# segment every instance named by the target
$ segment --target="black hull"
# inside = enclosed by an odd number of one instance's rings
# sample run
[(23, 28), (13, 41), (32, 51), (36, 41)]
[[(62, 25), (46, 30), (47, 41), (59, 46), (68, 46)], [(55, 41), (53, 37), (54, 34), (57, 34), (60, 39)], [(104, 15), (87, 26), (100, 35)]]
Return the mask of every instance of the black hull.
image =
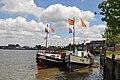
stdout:
[(58, 67), (62, 66), (64, 64), (62, 63), (64, 62), (60, 61), (57, 62), (45, 59), (39, 59), (41, 58), (37, 59), (37, 66), (43, 66), (45, 68)]
[(51, 68), (56, 67), (63, 70), (67, 70), (70, 71), (75, 69), (79, 69), (84, 67), (88, 67), (88, 68), (92, 66), (93, 62), (89, 64), (88, 62), (88, 64), (82, 63), (78, 62), (80, 63), (74, 62), (70, 62), (70, 57), (62, 59), (58, 59), (46, 56), (41, 55), (37, 55), (36, 57), (37, 65), (38, 70), (39, 69), (43, 68), (41, 69), (46, 68)]
[(57, 59), (55, 63), (55, 61), (45, 60), (47, 59), (42, 59), (38, 58), (37, 61), (37, 65), (38, 69), (52, 68), (55, 68), (56, 67), (62, 70), (72, 71), (76, 69), (81, 69), (79, 68), (87, 67), (87, 68), (91, 67), (93, 63), (89, 64), (83, 64), (70, 62), (69, 64), (69, 62), (65, 63), (64, 61), (57, 61)]
[(94, 63), (88, 64), (83, 64), (72, 62), (68, 63), (70, 62), (66, 63), (66, 69), (70, 71), (70, 70), (73, 71), (77, 69), (83, 68), (87, 67), (85, 68), (90, 68), (93, 64)]
[(64, 60), (60, 60), (50, 59), (45, 59), (37, 58), (37, 66), (38, 70), (42, 69), (53, 68), (59, 68), (60, 71), (66, 71), (66, 66), (64, 62)]

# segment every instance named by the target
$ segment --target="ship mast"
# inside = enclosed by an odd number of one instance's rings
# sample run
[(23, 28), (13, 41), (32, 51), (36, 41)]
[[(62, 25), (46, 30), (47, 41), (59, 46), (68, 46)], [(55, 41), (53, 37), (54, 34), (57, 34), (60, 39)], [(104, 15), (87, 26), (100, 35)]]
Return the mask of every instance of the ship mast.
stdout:
[[(47, 52), (48, 44), (48, 32), (46, 32), (46, 38), (45, 36), (46, 42), (46, 50)], [(48, 29), (48, 23), (47, 25), (47, 31)]]
[(73, 17), (74, 22), (73, 29), (73, 55), (75, 52), (75, 17)]

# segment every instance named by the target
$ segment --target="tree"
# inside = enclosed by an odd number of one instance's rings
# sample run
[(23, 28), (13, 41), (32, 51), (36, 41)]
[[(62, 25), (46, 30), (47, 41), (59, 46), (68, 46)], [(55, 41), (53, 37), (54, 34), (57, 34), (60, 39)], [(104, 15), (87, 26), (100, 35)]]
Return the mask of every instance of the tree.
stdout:
[(18, 44), (16, 44), (16, 47), (20, 47), (20, 45)]
[(120, 5), (120, 0), (108, 0), (104, 1), (98, 5), (98, 7), (101, 11), (100, 14), (105, 16), (102, 18), (102, 21), (105, 21), (107, 23), (107, 27), (104, 34), (103, 35), (104, 39), (105, 37), (106, 39), (107, 44), (113, 44), (120, 43), (120, 7), (119, 3)]
[(41, 49), (41, 45), (37, 45), (35, 46), (37, 49)]

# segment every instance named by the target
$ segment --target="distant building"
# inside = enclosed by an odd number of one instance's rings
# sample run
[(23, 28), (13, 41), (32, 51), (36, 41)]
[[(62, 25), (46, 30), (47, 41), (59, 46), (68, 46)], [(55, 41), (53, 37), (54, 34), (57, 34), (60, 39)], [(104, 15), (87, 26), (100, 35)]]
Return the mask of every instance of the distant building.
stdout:
[(114, 51), (115, 50), (116, 51), (120, 51), (120, 44), (110, 44), (107, 49), (107, 50)]
[(8, 47), (6, 46), (0, 46), (0, 49), (6, 49)]
[(99, 40), (95, 41), (91, 41), (87, 46), (87, 49), (93, 54), (94, 54), (98, 53), (99, 55), (100, 51), (100, 48), (104, 46), (105, 40)]
[(8, 47), (6, 48), (11, 49), (15, 49), (16, 47), (16, 45), (14, 44), (8, 44)]
[(114, 51), (115, 45), (116, 44), (109, 44), (107, 48), (108, 51)]
[(120, 51), (120, 44), (116, 44), (115, 47), (115, 51)]

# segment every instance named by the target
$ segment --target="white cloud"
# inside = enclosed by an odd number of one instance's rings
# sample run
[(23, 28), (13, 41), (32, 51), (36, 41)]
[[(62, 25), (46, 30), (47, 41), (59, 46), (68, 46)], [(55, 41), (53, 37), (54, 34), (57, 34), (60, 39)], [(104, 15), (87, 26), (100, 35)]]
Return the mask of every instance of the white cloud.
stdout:
[(59, 38), (57, 39), (62, 38), (60, 36), (56, 35), (54, 35), (53, 38)]
[(44, 22), (45, 23), (53, 23), (55, 26), (60, 28), (63, 29), (67, 28), (69, 26), (67, 22), (68, 18), (71, 18), (76, 17), (76, 22), (80, 23), (79, 22), (79, 19), (82, 18), (89, 24), (89, 22), (87, 21), (94, 20), (95, 20), (95, 16), (94, 13), (93, 13), (89, 11), (83, 11), (78, 8), (74, 6), (73, 7), (71, 6), (67, 6), (69, 7), (59, 4), (54, 4), (56, 5), (52, 5), (47, 8), (43, 10), (43, 12), (40, 17), (40, 21)]
[(32, 14), (36, 16), (39, 16), (43, 9), (39, 7), (37, 7), (33, 0), (1, 0), (0, 3), (0, 4), (4, 6), (1, 6), (0, 11), (2, 12), (6, 12), (10, 14), (14, 13), (19, 14)]
[(80, 37), (80, 39), (84, 40), (88, 39), (86, 40), (96, 40), (101, 39), (99, 40), (103, 39), (101, 34), (103, 34), (106, 27), (105, 25), (93, 25), (95, 26), (87, 27), (88, 28), (81, 27), (80, 29), (76, 30), (77, 34), (76, 35)]
[[(39, 7), (37, 7), (33, 1), (34, 0), (2, 0), (0, 3), (4, 4), (5, 5), (0, 8), (0, 11), (12, 13), (25, 14), (31, 14), (39, 18), (39, 22), (34, 21), (36, 20), (27, 21), (25, 17), (20, 17), (20, 16), (14, 19), (10, 18), (2, 19), (0, 19), (0, 37), (1, 39), (0, 44), (7, 44), (12, 42), (14, 43), (18, 43), (22, 45), (31, 45), (33, 46), (37, 44), (45, 45), (45, 39), (44, 41), (45, 36), (44, 27), (45, 27), (47, 23), (52, 23), (57, 30), (59, 30), (60, 31), (57, 31), (53, 34), (49, 34), (48, 44), (51, 45), (61, 45), (59, 46), (70, 44), (68, 43), (72, 43), (72, 33), (71, 36), (66, 36), (67, 34), (69, 35), (69, 33), (59, 33), (62, 31), (60, 30), (66, 31), (67, 31), (68, 27), (73, 27), (67, 24), (69, 23), (67, 22), (68, 18), (72, 18), (74, 15), (76, 18), (76, 43), (80, 43), (87, 39), (88, 40), (93, 40), (102, 39), (101, 33), (102, 34), (106, 26), (104, 25), (96, 25), (90, 26), (90, 21), (96, 20), (95, 19), (95, 14), (90, 11), (84, 11), (74, 6), (67, 6), (59, 4), (52, 5), (45, 9), (43, 9)], [(88, 28), (83, 28), (80, 23), (80, 18), (82, 18), (85, 22), (87, 24)], [(63, 34), (61, 36), (57, 34)], [(75, 14), (74, 12), (75, 10)]]
[(6, 41), (10, 43), (11, 43), (11, 40), (15, 39), (14, 40), (13, 42), (16, 43), (20, 42), (23, 46), (24, 45), (23, 42), (27, 41), (26, 44), (29, 40), (30, 42), (28, 43), (32, 42), (32, 40), (36, 39), (37, 41), (35, 42), (36, 44), (40, 42), (40, 41), (43, 42), (45, 34), (43, 33), (44, 29), (45, 24), (44, 26), (44, 24), (40, 22), (40, 23), (35, 22), (34, 20), (27, 22), (25, 18), (21, 17), (18, 17), (15, 19), (10, 18), (6, 19), (0, 19), (0, 35), (3, 35), (1, 36), (0, 37), (0, 38), (4, 41), (0, 42), (2, 45), (2, 42), (6, 42)]

